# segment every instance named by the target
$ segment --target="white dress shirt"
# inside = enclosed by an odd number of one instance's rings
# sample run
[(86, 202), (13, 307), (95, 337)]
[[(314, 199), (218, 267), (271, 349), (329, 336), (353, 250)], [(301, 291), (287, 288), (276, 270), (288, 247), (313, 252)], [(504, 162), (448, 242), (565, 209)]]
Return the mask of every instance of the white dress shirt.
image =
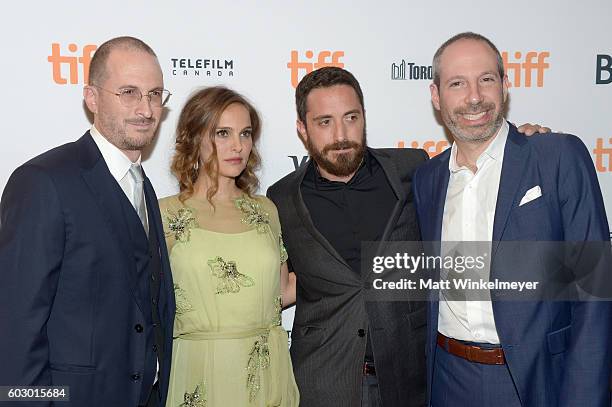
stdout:
[[(443, 242), (462, 242), (467, 241), (492, 242), (494, 218), (505, 147), (509, 128), (505, 120), (497, 134), (486, 149), (476, 161), (477, 170), (475, 174), (465, 166), (459, 166), (456, 161), (457, 145), (453, 143), (449, 163), (450, 176), (444, 208), (441, 237)], [(448, 337), (466, 341), (500, 344), (495, 324), (491, 301), (446, 301), (444, 291), (440, 291), (438, 331)], [(486, 267), (483, 277), (489, 278), (489, 270), (490, 250), (486, 258)], [(442, 243), (443, 250), (452, 250), (452, 243), (446, 244)]]
[[(99, 132), (93, 125), (90, 130), (90, 133), (93, 139), (101, 153), (112, 176), (114, 177), (121, 187), (126, 196), (134, 208), (135, 206), (135, 197), (133, 196), (135, 184), (132, 178), (128, 173), (132, 164), (130, 160), (121, 150), (111, 143), (103, 136)], [(135, 163), (141, 164), (141, 156)]]

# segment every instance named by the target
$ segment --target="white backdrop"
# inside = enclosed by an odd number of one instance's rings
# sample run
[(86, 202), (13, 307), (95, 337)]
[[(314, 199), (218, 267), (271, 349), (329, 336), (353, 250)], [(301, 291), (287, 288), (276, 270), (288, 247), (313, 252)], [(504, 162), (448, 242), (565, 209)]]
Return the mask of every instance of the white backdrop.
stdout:
[[(218, 2), (186, 0), (179, 2), (107, 0), (100, 2), (13, 2), (3, 7), (0, 40), (4, 54), (0, 68), (3, 85), (1, 102), (3, 115), (0, 125), (0, 190), (4, 187), (11, 172), (24, 161), (50, 148), (79, 138), (90, 125), (82, 102), (83, 70), (94, 47), (112, 37), (129, 34), (145, 40), (157, 53), (164, 72), (165, 85), (173, 94), (155, 144), (145, 158), (144, 166), (160, 197), (176, 193), (176, 184), (168, 169), (173, 146), (173, 134), (178, 114), (188, 95), (197, 87), (222, 83), (246, 95), (260, 111), (264, 124), (260, 147), (264, 163), (261, 173), (262, 191), (294, 168), (292, 155), (299, 161), (306, 153), (296, 134), (293, 80), (303, 77), (306, 68), (321, 63), (340, 63), (360, 80), (365, 96), (369, 144), (374, 147), (427, 146), (432, 153), (445, 147), (445, 134), (434, 114), (429, 98), (429, 79), (410, 77), (410, 71), (426, 72), (436, 47), (455, 33), (471, 30), (488, 36), (506, 55), (509, 80), (518, 85), (511, 88), (509, 119), (517, 123), (536, 122), (580, 136), (590, 150), (597, 165), (609, 219), (612, 213), (612, 68), (597, 69), (598, 65), (612, 65), (612, 2), (608, 0), (558, 1), (517, 0), (505, 3), (442, 0), (437, 2), (378, 1), (246, 1)], [(286, 327), (291, 327), (292, 313), (284, 313)], [(223, 68), (195, 68), (198, 64), (216, 67), (218, 60)]]

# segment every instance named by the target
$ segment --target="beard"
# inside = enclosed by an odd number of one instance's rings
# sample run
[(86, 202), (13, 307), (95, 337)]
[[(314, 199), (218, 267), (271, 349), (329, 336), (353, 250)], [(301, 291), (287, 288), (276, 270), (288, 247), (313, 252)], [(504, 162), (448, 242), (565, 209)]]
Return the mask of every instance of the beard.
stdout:
[[(365, 130), (363, 136), (361, 143), (347, 140), (341, 141), (326, 145), (320, 151), (313, 145), (310, 138), (307, 139), (306, 147), (310, 155), (320, 168), (333, 175), (339, 177), (346, 177), (355, 173), (363, 160), (365, 152), (366, 140)], [(350, 148), (352, 151), (340, 154), (334, 154), (335, 160), (329, 157), (329, 153), (335, 151)]]
[[(442, 118), (449, 130), (455, 138), (461, 141), (475, 143), (480, 143), (485, 142), (492, 138), (498, 131), (502, 124), (504, 119), (503, 115), (504, 105), (503, 102), (498, 112), (496, 106), (493, 102), (483, 102), (476, 105), (470, 105), (466, 107), (454, 109), (452, 113), (446, 112), (442, 114)], [(462, 115), (467, 114), (475, 114), (484, 111), (493, 111), (493, 118), (488, 122), (478, 126), (468, 127), (461, 126), (457, 118)]]
[[(151, 144), (154, 138), (156, 132), (155, 119), (151, 118), (140, 118), (128, 119), (121, 121), (116, 118), (109, 115), (100, 114), (100, 119), (101, 129), (98, 129), (110, 142), (121, 150), (132, 151), (140, 151), (145, 147)], [(151, 124), (148, 130), (142, 130), (132, 129), (131, 134), (128, 130), (129, 124)]]

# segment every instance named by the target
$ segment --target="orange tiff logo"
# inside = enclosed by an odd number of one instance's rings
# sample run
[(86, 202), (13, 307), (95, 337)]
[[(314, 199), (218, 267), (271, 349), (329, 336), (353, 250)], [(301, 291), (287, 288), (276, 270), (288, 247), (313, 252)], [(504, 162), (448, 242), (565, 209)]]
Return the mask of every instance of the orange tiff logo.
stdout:
[(608, 139), (608, 145), (604, 146), (604, 138), (596, 138), (596, 145), (593, 151), (594, 156), (595, 160), (595, 167), (598, 172), (612, 172), (612, 138)]
[[(449, 145), (448, 140), (440, 140), (436, 141), (432, 140), (426, 140), (420, 146), (418, 141), (412, 141), (410, 145), (413, 148), (421, 148), (426, 151), (430, 158), (431, 158), (441, 153), (447, 149)], [(405, 144), (404, 141), (398, 141), (396, 145), (398, 149), (399, 148), (405, 148)]]
[[(60, 44), (58, 43), (52, 43), (51, 53), (46, 60), (51, 63), (54, 82), (61, 85), (70, 84), (79, 84), (79, 63), (82, 67), (82, 83), (88, 83), (89, 66), (93, 54), (97, 48), (97, 45), (89, 44), (82, 47), (81, 53), (78, 53), (79, 49), (77, 45), (73, 43), (69, 44), (67, 48), (70, 54), (62, 54)], [(64, 75), (63, 67), (68, 67), (68, 80)]]
[(515, 61), (510, 61), (508, 52), (505, 51), (501, 53), (506, 73), (508, 77), (511, 87), (532, 87), (533, 76), (535, 71), (536, 86), (540, 88), (544, 86), (544, 76), (545, 70), (549, 69), (550, 65), (546, 60), (551, 54), (545, 50), (541, 52), (531, 51), (527, 52), (523, 59), (523, 54), (517, 51), (513, 53)]
[[(291, 81), (293, 88), (296, 88), (301, 78), (300, 74), (300, 70), (304, 70), (304, 75), (309, 73), (316, 69), (329, 66), (333, 66), (341, 68), (344, 68), (344, 63), (339, 61), (344, 55), (344, 51), (332, 51), (326, 50), (320, 51), (317, 55), (316, 62), (300, 61), (299, 59), (297, 50), (291, 50), (291, 60), (287, 64), (287, 68), (289, 68), (291, 73)], [(307, 60), (312, 60), (315, 54), (312, 50), (307, 50), (304, 54)]]

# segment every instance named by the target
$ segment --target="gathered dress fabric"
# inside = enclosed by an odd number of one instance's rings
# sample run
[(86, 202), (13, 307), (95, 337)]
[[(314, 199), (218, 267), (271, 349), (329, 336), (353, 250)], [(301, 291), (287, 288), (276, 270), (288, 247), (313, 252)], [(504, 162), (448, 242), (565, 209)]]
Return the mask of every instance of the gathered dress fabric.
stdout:
[(235, 207), (220, 213), (226, 218), (214, 225), (214, 230), (205, 226), (207, 212), (205, 204), (192, 199), (181, 202), (177, 195), (159, 200), (173, 276), (176, 302), (172, 363), (167, 407), (264, 406), (292, 407), (299, 405), (299, 395), (295, 381), (288, 349), (288, 337), (281, 324), (280, 265), (287, 260), (275, 205), (265, 197), (244, 195), (235, 201)]

